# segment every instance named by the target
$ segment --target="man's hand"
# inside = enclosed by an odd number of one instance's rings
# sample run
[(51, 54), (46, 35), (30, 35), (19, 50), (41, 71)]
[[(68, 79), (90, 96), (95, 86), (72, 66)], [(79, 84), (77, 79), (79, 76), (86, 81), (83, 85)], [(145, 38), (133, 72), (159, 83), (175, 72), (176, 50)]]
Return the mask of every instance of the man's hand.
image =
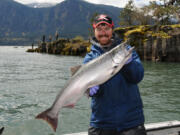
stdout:
[(91, 97), (95, 95), (99, 89), (99, 85), (95, 86), (94, 86), (89, 89), (89, 96)]

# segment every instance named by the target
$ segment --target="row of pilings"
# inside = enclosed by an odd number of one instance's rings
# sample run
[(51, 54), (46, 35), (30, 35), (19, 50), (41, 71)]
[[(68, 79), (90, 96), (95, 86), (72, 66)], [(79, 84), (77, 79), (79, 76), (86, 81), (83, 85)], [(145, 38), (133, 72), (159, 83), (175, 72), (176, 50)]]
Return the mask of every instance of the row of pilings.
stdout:
[(159, 26), (158, 30), (158, 32), (156, 28), (154, 31), (154, 27), (150, 26), (141, 26), (125, 28), (123, 29), (118, 29), (114, 31), (117, 33), (122, 39), (122, 37), (126, 40), (128, 39), (130, 45), (135, 46), (136, 51), (137, 51), (141, 59), (147, 61), (152, 61), (156, 62), (160, 61), (167, 62), (180, 62), (180, 25), (177, 25), (177, 27), (173, 26)]
[(146, 41), (144, 43), (142, 47), (143, 48), (138, 48), (138, 51), (140, 51), (141, 57), (144, 60), (148, 60), (157, 61), (155, 62), (159, 61), (176, 62), (180, 62), (180, 34), (176, 35), (172, 35), (170, 38), (152, 37), (153, 36), (148, 37)]

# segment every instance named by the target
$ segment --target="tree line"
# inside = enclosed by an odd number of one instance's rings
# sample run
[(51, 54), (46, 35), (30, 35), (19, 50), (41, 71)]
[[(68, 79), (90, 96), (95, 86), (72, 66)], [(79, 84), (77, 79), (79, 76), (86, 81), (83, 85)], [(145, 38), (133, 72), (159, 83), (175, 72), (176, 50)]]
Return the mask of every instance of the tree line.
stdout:
[(144, 6), (140, 8), (136, 7), (133, 0), (129, 0), (127, 4), (126, 4), (124, 8), (121, 12), (119, 18), (120, 16), (120, 26), (124, 26), (141, 25), (165, 25), (176, 24), (180, 23), (180, 0), (163, 0), (155, 1), (155, 0), (150, 2), (149, 5)]

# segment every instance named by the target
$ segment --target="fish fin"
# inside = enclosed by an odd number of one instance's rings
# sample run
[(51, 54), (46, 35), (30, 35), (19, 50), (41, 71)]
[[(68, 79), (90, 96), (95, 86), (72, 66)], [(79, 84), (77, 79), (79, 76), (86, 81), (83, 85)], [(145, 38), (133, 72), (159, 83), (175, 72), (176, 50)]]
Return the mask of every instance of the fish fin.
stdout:
[(2, 135), (3, 131), (4, 131), (4, 127), (3, 126), (0, 130), (0, 135)]
[(128, 50), (131, 54), (132, 52), (135, 48), (136, 47), (132, 47)]
[(78, 71), (81, 66), (82, 65), (78, 65), (78, 66), (71, 67), (70, 70), (71, 70), (71, 74), (72, 76)]
[(69, 104), (62, 107), (69, 108), (74, 108), (75, 106), (75, 104)]
[(48, 114), (51, 110), (52, 109), (47, 109), (47, 110), (41, 113), (36, 116), (36, 119), (41, 119), (46, 121), (52, 128), (56, 133), (56, 129), (58, 124), (58, 117), (52, 118), (54, 117), (49, 116)]
[(87, 89), (84, 94), (88, 99), (90, 97), (89, 94), (90, 89)]

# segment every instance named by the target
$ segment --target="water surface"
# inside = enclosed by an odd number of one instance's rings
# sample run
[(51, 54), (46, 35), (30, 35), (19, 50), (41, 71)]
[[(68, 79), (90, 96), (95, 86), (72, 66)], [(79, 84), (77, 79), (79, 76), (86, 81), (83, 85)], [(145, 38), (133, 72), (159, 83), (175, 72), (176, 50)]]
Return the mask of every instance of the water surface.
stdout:
[[(64, 108), (59, 115), (59, 123), (57, 133), (54, 133), (47, 123), (40, 120), (35, 120), (34, 117), (40, 112), (50, 107), (60, 89), (64, 86), (65, 82), (70, 78), (70, 67), (81, 64), (83, 59), (80, 57), (65, 56), (31, 53), (24, 52), (31, 47), (23, 47), (1, 46), (0, 49), (0, 125), (5, 127), (4, 135), (56, 135), (75, 132), (87, 131), (89, 125), (90, 109), (90, 99), (84, 97), (79, 101), (74, 109), (70, 109)], [(180, 63), (161, 63), (145, 62), (143, 63), (145, 70), (145, 76), (143, 80), (139, 85), (141, 94), (143, 100), (146, 123), (174, 120), (180, 120)]]

